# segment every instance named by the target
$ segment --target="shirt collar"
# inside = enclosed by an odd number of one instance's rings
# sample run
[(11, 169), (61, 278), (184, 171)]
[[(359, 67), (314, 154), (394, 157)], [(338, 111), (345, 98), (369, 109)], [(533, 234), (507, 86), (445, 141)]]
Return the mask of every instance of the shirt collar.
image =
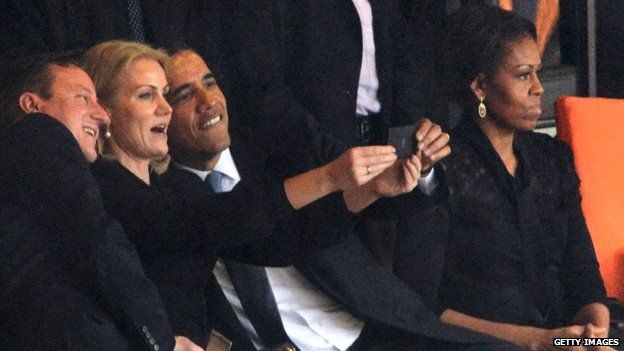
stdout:
[(186, 170), (195, 174), (199, 176), (203, 180), (213, 171), (217, 171), (228, 177), (234, 181), (234, 183), (238, 183), (241, 179), (235, 164), (229, 148), (228, 148), (222, 152), (219, 159), (216, 164), (213, 170), (207, 171), (200, 170), (196, 169), (183, 165), (179, 163), (174, 160), (173, 162), (175, 167)]

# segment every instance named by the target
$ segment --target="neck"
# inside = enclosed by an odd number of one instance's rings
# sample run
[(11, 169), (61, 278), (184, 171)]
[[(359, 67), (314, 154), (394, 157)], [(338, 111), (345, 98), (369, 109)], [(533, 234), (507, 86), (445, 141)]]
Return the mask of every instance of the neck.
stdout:
[(214, 155), (184, 153), (180, 154), (175, 153), (173, 157), (175, 161), (185, 166), (195, 169), (203, 171), (209, 171), (213, 170), (220, 158), (221, 152), (217, 154), (212, 154)]
[(127, 169), (146, 184), (150, 185), (149, 168), (149, 159), (144, 159), (132, 156), (127, 153), (118, 147), (115, 143), (111, 143), (111, 152), (113, 156), (123, 167)]

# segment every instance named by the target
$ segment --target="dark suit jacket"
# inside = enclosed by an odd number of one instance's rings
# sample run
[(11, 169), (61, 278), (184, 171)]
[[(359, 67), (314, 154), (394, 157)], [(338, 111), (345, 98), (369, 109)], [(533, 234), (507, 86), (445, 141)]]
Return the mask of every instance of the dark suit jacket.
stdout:
[[(196, 175), (184, 170), (170, 169), (161, 180), (153, 175), (150, 187), (137, 178), (119, 164), (111, 161), (99, 160), (93, 165), (93, 173), (101, 189), (107, 210), (124, 225), (131, 241), (136, 245), (147, 275), (156, 283), (169, 313), (175, 334), (187, 336), (200, 345), (205, 345), (215, 318), (225, 313), (236, 319), (211, 273), (218, 256), (259, 265), (285, 265), (293, 263), (295, 258), (305, 255), (308, 251), (334, 243), (353, 223), (343, 220), (349, 217), (340, 195), (330, 196), (315, 205), (321, 208), (331, 208), (333, 212), (325, 222), (310, 223), (312, 228), (322, 227), (323, 237), (306, 234), (315, 232), (293, 223), (294, 210), (287, 201), (282, 182), (266, 175), (262, 156), (251, 152), (251, 148), (239, 148), (233, 145), (232, 151), (243, 180), (230, 193), (212, 194)], [(217, 304), (204, 294), (216, 296), (226, 304)]]
[[(488, 139), (474, 123), (466, 122), (453, 133), (452, 141), (453, 154), (444, 161), (445, 177), (451, 194), (447, 200), (423, 216), (414, 217), (411, 228), (400, 241), (396, 271), (408, 284), (445, 307), (479, 317), (502, 322), (551, 328), (569, 324), (570, 319), (582, 306), (605, 299), (605, 292), (592, 244), (580, 206), (579, 184), (569, 147), (565, 143), (539, 133), (515, 133), (514, 150), (520, 162), (515, 177), (510, 176)], [(425, 261), (418, 259), (423, 249), (430, 253)], [(421, 285), (424, 276), (429, 285)]]
[[(388, 272), (377, 263), (368, 250), (354, 233), (353, 216), (343, 212), (343, 206), (334, 199), (330, 198), (318, 201), (298, 211), (294, 226), (306, 231), (308, 252), (291, 261), (303, 275), (321, 291), (341, 304), (351, 313), (367, 321), (384, 324), (418, 336), (428, 337), (443, 341), (466, 343), (491, 341), (489, 339), (473, 333), (441, 323), (436, 315), (426, 306), (421, 297), (395, 276)], [(213, 312), (211, 325), (235, 341), (233, 350), (254, 350), (253, 346), (247, 335), (223, 294), (218, 283), (213, 279), (211, 288), (207, 290), (207, 300)], [(429, 207), (445, 199), (446, 193), (442, 191), (431, 197), (425, 197), (416, 190), (413, 194), (392, 199), (375, 204), (366, 212), (355, 217), (356, 221), (361, 216), (375, 216), (379, 218), (391, 218), (397, 216), (405, 216)], [(233, 148), (232, 153), (242, 180), (257, 179), (257, 168), (252, 167), (255, 163), (238, 150)], [(318, 238), (329, 236), (336, 238), (344, 238), (329, 247)]]
[[(154, 349), (150, 339), (163, 350), (173, 350), (173, 337), (165, 312), (153, 283), (145, 277), (135, 249), (128, 241), (121, 226), (110, 218), (104, 209), (99, 191), (77, 142), (68, 130), (56, 120), (44, 115), (31, 115), (16, 124), (3, 139), (0, 151), (0, 211), (3, 220), (0, 229), (0, 288), (2, 309), (9, 310), (11, 314), (1, 314), (4, 325), (37, 320), (41, 301), (50, 301), (46, 290), (53, 291), (58, 298), (53, 304), (65, 307), (67, 316), (55, 316), (57, 321), (46, 321), (36, 327), (40, 334), (24, 335), (25, 329), (17, 327), (14, 341), (32, 343), (38, 349), (57, 341), (61, 343), (64, 335), (71, 341), (71, 321), (81, 316), (73, 314), (87, 314), (104, 324), (113, 320), (130, 338), (136, 347)], [(103, 350), (117, 342), (111, 339), (109, 344), (95, 345)], [(47, 340), (45, 335), (54, 335), (54, 331), (60, 332), (53, 341)], [(94, 335), (89, 344), (98, 338)], [(34, 326), (22, 325), (26, 329)]]
[[(228, 58), (236, 63), (236, 70), (230, 73), (230, 84), (237, 88), (232, 90), (230, 102), (242, 114), (237, 124), (255, 127), (254, 132), (263, 136), (262, 140), (268, 135), (274, 138), (273, 146), (296, 162), (301, 155), (296, 152), (314, 143), (309, 138), (320, 138), (322, 134), (341, 141), (345, 146), (355, 145), (356, 127), (355, 108), (362, 54), (362, 32), (357, 12), (351, 0), (258, 1), (232, 0), (223, 9), (229, 21), (223, 24), (224, 48)], [(382, 105), (381, 120), (385, 125), (402, 125), (411, 123), (423, 117), (436, 117), (439, 109), (436, 90), (430, 85), (434, 78), (433, 61), (428, 57), (431, 51), (417, 48), (396, 0), (371, 1), (378, 72), (380, 86), (378, 95)], [(301, 129), (302, 125), (311, 125), (319, 129), (310, 134)]]

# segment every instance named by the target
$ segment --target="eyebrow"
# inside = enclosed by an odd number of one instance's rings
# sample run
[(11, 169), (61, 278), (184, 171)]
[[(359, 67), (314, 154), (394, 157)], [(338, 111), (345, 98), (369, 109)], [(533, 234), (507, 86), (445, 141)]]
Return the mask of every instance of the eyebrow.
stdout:
[[(191, 88), (191, 83), (185, 83), (180, 86), (173, 91), (168, 94), (172, 98), (178, 95), (183, 91), (188, 89)], [(214, 73), (210, 72), (209, 72), (204, 75), (203, 75), (201, 80), (202, 82), (207, 80), (214, 79), (215, 77)]]
[(519, 64), (514, 67), (519, 68), (524, 66), (527, 66), (531, 68), (541, 68), (542, 66), (541, 62), (540, 64), (536, 65), (532, 64)]
[(84, 85), (80, 84), (76, 86), (79, 91), (78, 93), (83, 94), (96, 94), (95, 90), (92, 89)]

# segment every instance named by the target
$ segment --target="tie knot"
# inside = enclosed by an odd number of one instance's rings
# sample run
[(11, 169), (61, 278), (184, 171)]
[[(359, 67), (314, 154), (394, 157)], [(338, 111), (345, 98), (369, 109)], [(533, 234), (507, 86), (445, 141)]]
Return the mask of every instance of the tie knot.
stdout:
[(222, 181), (223, 175), (221, 172), (217, 171), (211, 171), (213, 172), (209, 173), (205, 180), (205, 181), (215, 193), (220, 193), (223, 191), (222, 186)]

